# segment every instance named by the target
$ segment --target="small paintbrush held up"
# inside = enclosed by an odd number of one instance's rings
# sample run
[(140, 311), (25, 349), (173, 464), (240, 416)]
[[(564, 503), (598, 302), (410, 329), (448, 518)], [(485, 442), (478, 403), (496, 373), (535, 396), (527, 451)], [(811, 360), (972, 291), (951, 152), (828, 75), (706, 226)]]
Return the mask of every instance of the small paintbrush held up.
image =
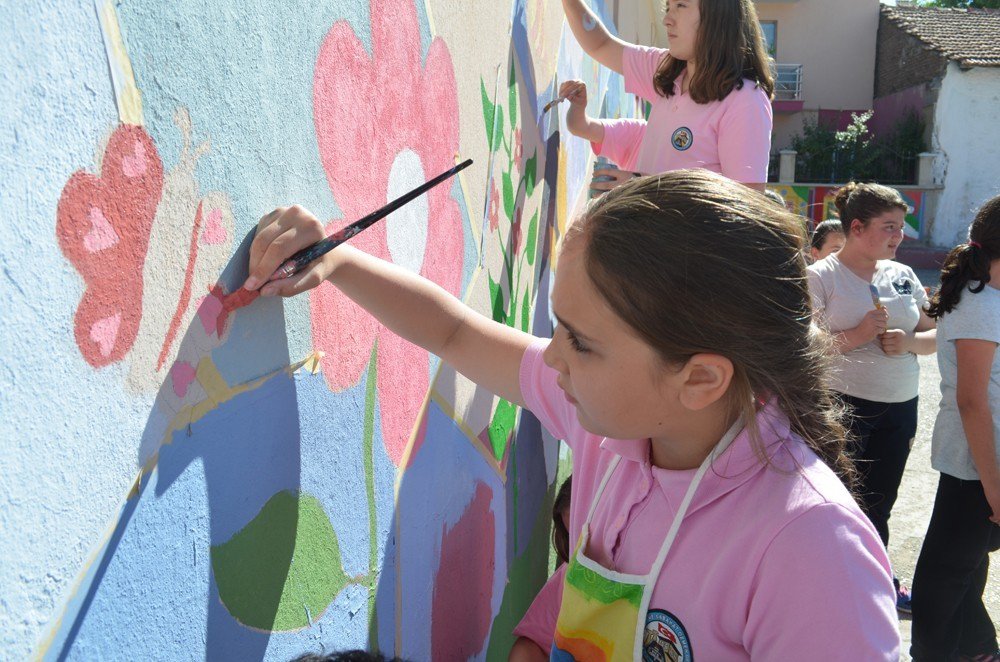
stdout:
[(543, 114), (548, 112), (552, 108), (568, 98), (564, 96), (554, 99), (548, 103), (543, 107)]

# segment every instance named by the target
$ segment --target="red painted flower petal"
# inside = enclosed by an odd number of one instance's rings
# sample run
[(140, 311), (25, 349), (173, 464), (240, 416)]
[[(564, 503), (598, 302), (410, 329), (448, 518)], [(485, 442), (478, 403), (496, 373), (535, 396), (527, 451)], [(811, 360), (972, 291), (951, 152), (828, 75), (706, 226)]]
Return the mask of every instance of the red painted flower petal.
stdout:
[(430, 621), (432, 630), (431, 636), (432, 660), (469, 659), (481, 652), (492, 621), (492, 604), (495, 561), (493, 552), (496, 538), (494, 514), (490, 508), (492, 494), (490, 488), (484, 483), (477, 481), (474, 496), (466, 511), (452, 528), (443, 530), (439, 568), (435, 580)]
[(380, 333), (377, 362), (378, 368), (378, 387), (383, 441), (387, 454), (395, 465), (399, 467), (411, 434), (418, 420), (429, 386), (429, 353), (383, 328)]

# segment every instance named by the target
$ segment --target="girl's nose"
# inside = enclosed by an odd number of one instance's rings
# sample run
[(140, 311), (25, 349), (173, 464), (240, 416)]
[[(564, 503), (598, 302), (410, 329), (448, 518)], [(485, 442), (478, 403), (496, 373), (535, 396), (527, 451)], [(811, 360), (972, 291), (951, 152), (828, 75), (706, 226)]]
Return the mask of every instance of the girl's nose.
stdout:
[(567, 371), (565, 362), (560, 356), (556, 347), (558, 341), (554, 337), (543, 352), (543, 360), (546, 365), (564, 375)]

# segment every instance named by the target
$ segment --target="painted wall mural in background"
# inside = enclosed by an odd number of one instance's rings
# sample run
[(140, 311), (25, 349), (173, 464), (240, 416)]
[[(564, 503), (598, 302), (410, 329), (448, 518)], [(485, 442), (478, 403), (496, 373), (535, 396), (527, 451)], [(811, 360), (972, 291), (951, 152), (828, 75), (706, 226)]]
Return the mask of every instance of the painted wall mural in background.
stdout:
[[(812, 187), (793, 187), (797, 189), (806, 189), (808, 192), (810, 204), (808, 217), (815, 223), (832, 218), (837, 218), (835, 199), (839, 187), (816, 186)], [(905, 218), (904, 233), (906, 238), (917, 239), (922, 238), (924, 207), (924, 194), (921, 190), (907, 189), (897, 189), (906, 203), (908, 208)]]
[[(449, 187), (439, 187), (353, 240), (360, 248), (430, 278), (496, 321), (544, 336), (552, 330), (547, 303), (558, 241), (570, 217), (585, 205), (590, 146), (564, 133), (565, 108), (541, 114), (562, 79), (583, 78), (591, 89), (591, 115), (640, 116), (642, 110), (616, 77), (587, 59), (565, 29), (560, 5), (544, 0), (456, 3), (439, 0), (354, 0), (249, 7), (231, 0), (204, 6), (95, 0), (60, 9), (27, 3), (48, 27), (44, 34), (3, 33), (16, 48), (3, 56), (28, 80), (11, 135), (24, 135), (23, 170), (0, 166), (22, 205), (2, 208), (17, 221), (13, 234), (0, 236), (5, 288), (12, 286), (11, 334), (4, 330), (0, 369), (9, 383), (0, 402), (20, 441), (0, 449), (4, 526), (0, 644), (15, 657), (54, 659), (287, 659), (307, 651), (369, 648), (410, 659), (505, 659), (514, 626), (547, 574), (549, 511), (558, 450), (531, 415), (490, 394), (393, 335), (328, 285), (288, 302), (258, 299), (240, 291), (255, 219), (275, 206), (300, 202), (338, 228), (467, 157), (477, 162)], [(650, 44), (661, 9), (595, 2), (608, 26), (629, 26), (623, 38)], [(25, 254), (47, 266), (35, 285), (8, 266)], [(35, 358), (42, 348), (64, 377), (49, 383)], [(66, 70), (46, 56), (72, 45), (77, 66)], [(51, 104), (31, 90), (66, 99)]]

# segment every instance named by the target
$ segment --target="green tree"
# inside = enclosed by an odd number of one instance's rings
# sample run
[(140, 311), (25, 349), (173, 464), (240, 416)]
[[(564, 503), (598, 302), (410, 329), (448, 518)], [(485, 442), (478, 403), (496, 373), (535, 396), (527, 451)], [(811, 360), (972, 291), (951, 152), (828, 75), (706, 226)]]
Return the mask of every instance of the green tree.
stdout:
[(926, 0), (920, 3), (925, 6), (952, 8), (1000, 8), (1000, 0)]

